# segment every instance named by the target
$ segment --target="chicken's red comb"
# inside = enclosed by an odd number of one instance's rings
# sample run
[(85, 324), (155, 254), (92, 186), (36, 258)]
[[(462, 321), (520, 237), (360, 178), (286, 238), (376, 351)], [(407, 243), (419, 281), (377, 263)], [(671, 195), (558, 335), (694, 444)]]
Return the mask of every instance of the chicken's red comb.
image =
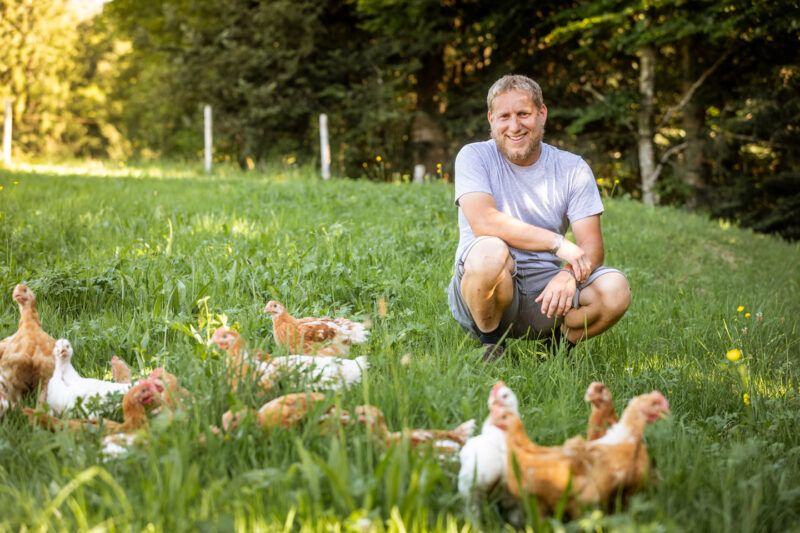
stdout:
[(491, 395), (494, 397), (501, 388), (505, 387), (505, 383), (502, 381), (498, 381), (493, 387), (491, 391)]
[(117, 361), (119, 360), (118, 356), (114, 355), (112, 358), (112, 362)]
[(158, 378), (164, 373), (164, 369), (161, 367), (154, 369), (149, 376), (150, 379)]
[(667, 399), (663, 396), (663, 394), (658, 391), (653, 390), (650, 394), (650, 396), (658, 400), (662, 407), (667, 410), (669, 409), (669, 403)]

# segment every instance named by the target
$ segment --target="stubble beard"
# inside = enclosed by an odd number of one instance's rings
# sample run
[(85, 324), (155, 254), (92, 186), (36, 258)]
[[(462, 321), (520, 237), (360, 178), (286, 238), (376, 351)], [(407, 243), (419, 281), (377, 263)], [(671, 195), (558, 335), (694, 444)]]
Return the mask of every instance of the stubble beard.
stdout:
[(539, 149), (544, 133), (544, 128), (538, 131), (531, 131), (531, 136), (530, 141), (522, 151), (511, 152), (508, 148), (507, 141), (503, 135), (499, 134), (492, 128), (491, 134), (500, 152), (510, 161), (514, 163), (521, 163), (527, 160)]

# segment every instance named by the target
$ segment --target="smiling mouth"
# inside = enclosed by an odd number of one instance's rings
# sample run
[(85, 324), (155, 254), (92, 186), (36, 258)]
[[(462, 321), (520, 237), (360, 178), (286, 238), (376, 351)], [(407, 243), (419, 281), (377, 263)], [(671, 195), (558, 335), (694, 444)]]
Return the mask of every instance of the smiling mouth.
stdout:
[(526, 138), (527, 137), (527, 133), (518, 136), (514, 136), (508, 135), (506, 136), (510, 141), (515, 143), (520, 142)]

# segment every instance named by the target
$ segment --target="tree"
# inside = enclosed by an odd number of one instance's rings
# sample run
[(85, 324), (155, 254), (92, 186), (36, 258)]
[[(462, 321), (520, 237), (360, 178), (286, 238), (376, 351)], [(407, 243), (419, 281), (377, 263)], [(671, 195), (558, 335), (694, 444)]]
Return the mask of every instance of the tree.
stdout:
[(15, 121), (14, 143), (24, 151), (52, 151), (59, 148), (61, 138), (68, 124), (69, 113), (67, 107), (70, 83), (75, 74), (72, 51), (77, 38), (77, 18), (66, 9), (65, 3), (57, 0), (43, 0), (34, 2), (0, 1), (0, 99), (12, 98)]

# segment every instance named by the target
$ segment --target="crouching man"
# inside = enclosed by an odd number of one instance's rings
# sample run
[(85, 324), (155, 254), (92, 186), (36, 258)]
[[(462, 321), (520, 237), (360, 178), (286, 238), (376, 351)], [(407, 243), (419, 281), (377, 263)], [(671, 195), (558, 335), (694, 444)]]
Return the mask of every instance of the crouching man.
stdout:
[[(458, 207), (460, 238), (456, 253), (454, 274), (448, 289), (448, 301), (453, 316), (465, 331), (480, 339), (485, 348), (484, 359), (491, 360), (503, 355), (504, 338), (566, 338), (570, 347), (607, 330), (623, 316), (630, 304), (630, 289), (626, 278), (619, 270), (603, 266), (604, 252), (600, 221), (603, 206), (591, 169), (581, 157), (542, 142), (547, 114), (539, 84), (526, 76), (510, 75), (500, 79), (489, 89), (487, 100), (491, 140), (466, 145), (458, 153), (455, 164), (455, 202)], [(563, 237), (571, 225), (575, 243)]]

